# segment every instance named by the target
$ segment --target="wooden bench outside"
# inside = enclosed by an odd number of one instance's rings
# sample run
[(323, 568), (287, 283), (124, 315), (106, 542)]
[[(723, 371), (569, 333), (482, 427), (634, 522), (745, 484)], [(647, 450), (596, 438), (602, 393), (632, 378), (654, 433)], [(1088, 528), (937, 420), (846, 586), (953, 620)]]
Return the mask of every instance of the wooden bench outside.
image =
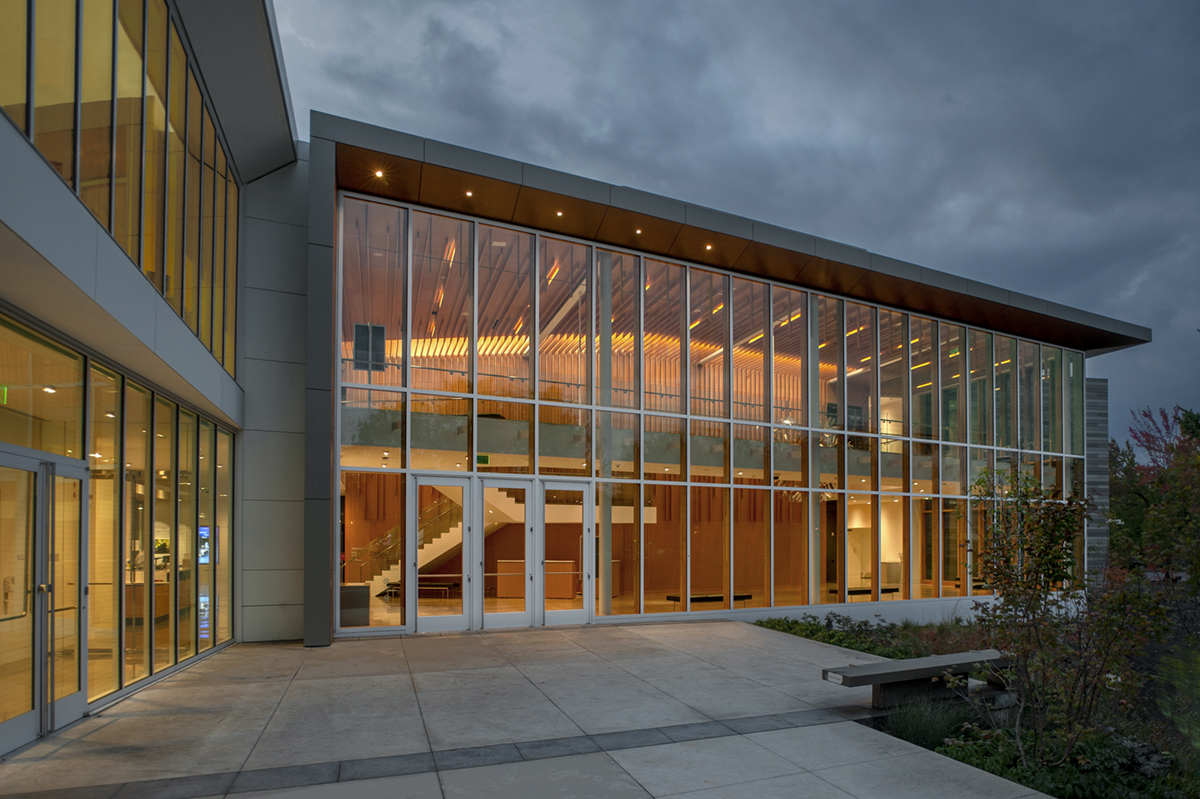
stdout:
[(822, 669), (822, 679), (848, 687), (872, 685), (872, 706), (878, 708), (894, 707), (919, 698), (949, 698), (953, 696), (942, 676), (948, 673), (959, 677), (988, 666), (1003, 668), (1007, 663), (998, 650), (991, 649), (828, 669)]

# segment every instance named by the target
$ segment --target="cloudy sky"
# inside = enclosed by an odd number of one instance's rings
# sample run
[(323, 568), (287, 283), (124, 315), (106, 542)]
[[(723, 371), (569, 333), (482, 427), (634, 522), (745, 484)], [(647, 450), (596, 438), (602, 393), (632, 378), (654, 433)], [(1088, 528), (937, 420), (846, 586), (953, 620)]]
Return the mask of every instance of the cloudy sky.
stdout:
[(1150, 327), (1155, 343), (1089, 361), (1089, 375), (1110, 378), (1110, 433), (1124, 440), (1132, 407), (1200, 407), (1200, 12), (1195, 0), (1122, 2), (822, 2), (492, 1), (274, 0), (300, 136), (308, 138), (308, 112), (315, 109), (748, 216)]

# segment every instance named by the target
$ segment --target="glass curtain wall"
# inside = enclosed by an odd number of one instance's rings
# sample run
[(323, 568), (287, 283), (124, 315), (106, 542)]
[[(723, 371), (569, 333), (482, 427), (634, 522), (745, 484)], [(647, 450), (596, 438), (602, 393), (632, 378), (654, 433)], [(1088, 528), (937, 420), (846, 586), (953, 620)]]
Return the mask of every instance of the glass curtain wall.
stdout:
[(170, 8), (164, 0), (11, 0), (0, 4), (0, 107), (96, 218), (232, 376), (235, 358), (238, 192), (233, 168), (201, 92)]
[[(1082, 462), (1082, 355), (876, 306), (549, 236), (345, 194), (342, 205), (340, 356), (342, 627), (403, 625), (404, 476), (409, 473), (524, 474), (595, 482), (598, 615), (628, 615), (967, 595), (991, 590), (969, 582), (969, 484), (988, 467), (1021, 466), (1062, 491)], [(461, 501), (430, 484), (416, 500), (421, 534), (462, 546)], [(1019, 424), (1037, 431), (1037, 443), (1054, 444), (1056, 423), (1063, 442), (1053, 451), (1018, 452)], [(180, 471), (180, 529), (203, 509)], [(1036, 425), (1020, 415), (1021, 391), (1037, 393)], [(195, 437), (198, 421), (181, 416), (180, 437)], [(199, 464), (180, 438), (180, 462)], [(421, 607), (432, 613), (436, 604), (430, 587)], [(193, 600), (180, 584), (180, 609)], [(445, 574), (422, 572), (429, 586)]]

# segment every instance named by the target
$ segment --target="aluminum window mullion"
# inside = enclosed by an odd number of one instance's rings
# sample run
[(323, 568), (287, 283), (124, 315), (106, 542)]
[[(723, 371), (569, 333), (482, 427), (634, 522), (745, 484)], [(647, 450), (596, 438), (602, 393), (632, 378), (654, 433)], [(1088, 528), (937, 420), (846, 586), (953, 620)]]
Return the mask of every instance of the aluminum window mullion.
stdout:
[(80, 192), (82, 180), (80, 175), (82, 138), (81, 100), (82, 66), (82, 28), (83, 0), (76, 0), (75, 19), (74, 82), (72, 159), (73, 157), (73, 190), (78, 197)]
[[(126, 472), (126, 424), (127, 402), (126, 381), (123, 375), (117, 373), (117, 384), (119, 388), (119, 421), (114, 450), (119, 453), (119, 483), (116, 494), (119, 505), (117, 517), (118, 521), (119, 550), (122, 555), (119, 568), (122, 588), (126, 577), (124, 564), (128, 562), (126, 526), (126, 507), (125, 496), (127, 479)], [(120, 590), (117, 598), (118, 610), (118, 639), (120, 643), (119, 662), (119, 671), (117, 677), (118, 689), (126, 686), (126, 591)]]
[(112, 0), (112, 33), (110, 66), (111, 74), (110, 95), (110, 126), (109, 130), (110, 148), (110, 159), (108, 165), (109, 180), (108, 190), (109, 194), (107, 228), (111, 234), (115, 226), (116, 186), (116, 176), (115, 171), (117, 144), (116, 142), (118, 97), (117, 90), (118, 60), (119, 0)]
[(34, 141), (35, 134), (34, 113), (36, 102), (35, 92), (36, 88), (36, 0), (28, 0), (26, 20), (27, 24), (26, 55), (26, 134), (30, 142)]
[[(144, 259), (145, 218), (146, 154), (147, 123), (146, 106), (146, 89), (148, 82), (149, 53), (148, 42), (148, 0), (143, 0), (142, 17), (142, 74), (140, 130), (141, 134), (140, 153), (140, 185), (134, 189), (138, 192), (138, 218), (137, 222), (138, 238), (137, 252), (133, 259), (135, 264), (139, 265), (144, 275), (146, 270)], [(114, 5), (119, 5), (119, 0), (115, 0)], [(115, 94), (113, 100), (115, 105), (117, 98)]]

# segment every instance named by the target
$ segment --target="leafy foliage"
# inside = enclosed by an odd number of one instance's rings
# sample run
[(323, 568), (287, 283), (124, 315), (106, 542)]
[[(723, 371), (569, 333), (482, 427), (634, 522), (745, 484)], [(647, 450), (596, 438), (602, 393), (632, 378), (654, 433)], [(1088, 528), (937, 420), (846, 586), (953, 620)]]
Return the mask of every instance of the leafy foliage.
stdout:
[(974, 500), (984, 511), (985, 526), (976, 555), (982, 577), (997, 590), (995, 602), (977, 604), (977, 620), (989, 645), (1003, 652), (1009, 664), (997, 674), (1015, 695), (1011, 739), (1023, 769), (1068, 763), (1078, 742), (1091, 731), (1101, 698), (1115, 694), (1132, 696), (1140, 681), (1133, 662), (1149, 641), (1160, 638), (1165, 628), (1165, 614), (1153, 594), (1142, 589), (1132, 573), (1115, 569), (1088, 585), (1079, 578), (1075, 557), (1084, 519), (1091, 510), (1090, 501), (1077, 498), (1059, 499), (1028, 476), (1000, 483), (987, 473), (972, 488)]
[(964, 725), (975, 718), (975, 714), (967, 704), (955, 701), (937, 701), (926, 700), (913, 702), (896, 708), (886, 717), (886, 730), (892, 735), (927, 749), (935, 749), (961, 730)]
[(812, 614), (805, 614), (798, 619), (786, 617), (768, 619), (756, 622), (759, 626), (850, 649), (893, 659), (906, 659), (937, 654), (946, 654), (979, 648), (979, 631), (975, 626), (957, 618), (934, 625), (919, 625), (913, 622), (891, 623), (879, 619), (875, 622), (853, 619), (842, 614), (830, 613), (823, 618)]

